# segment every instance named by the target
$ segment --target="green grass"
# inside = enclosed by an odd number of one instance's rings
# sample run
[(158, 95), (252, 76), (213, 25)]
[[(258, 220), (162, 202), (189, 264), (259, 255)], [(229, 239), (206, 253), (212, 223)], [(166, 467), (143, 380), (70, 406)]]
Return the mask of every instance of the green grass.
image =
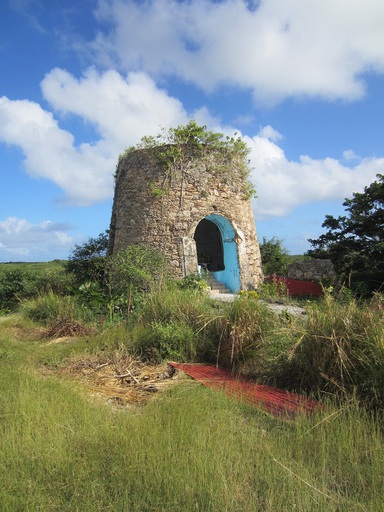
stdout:
[(40, 263), (0, 263), (0, 316), (16, 310), (21, 300), (35, 297), (40, 293), (45, 293), (49, 291), (53, 291), (60, 294), (68, 293), (68, 289), (72, 284), (72, 278), (65, 272), (64, 261), (60, 260), (54, 260), (50, 262)]
[(314, 418), (299, 417), (293, 424), (280, 422), (263, 413), (244, 406), (188, 380), (159, 395), (139, 412), (117, 410), (92, 402), (80, 384), (42, 372), (38, 362), (64, 359), (78, 351), (80, 355), (90, 343), (80, 341), (65, 345), (47, 345), (36, 337), (20, 336), (30, 331), (33, 325), (15, 317), (0, 319), (0, 509), (9, 512), (94, 511), (218, 511), (238, 512), (251, 511), (376, 511), (381, 509), (384, 492), (384, 447), (382, 422), (362, 410), (352, 401), (338, 409), (331, 402)]
[(41, 271), (45, 271), (58, 268), (62, 268), (66, 260), (60, 260), (56, 259), (48, 262), (0, 262), (0, 271), (12, 270)]

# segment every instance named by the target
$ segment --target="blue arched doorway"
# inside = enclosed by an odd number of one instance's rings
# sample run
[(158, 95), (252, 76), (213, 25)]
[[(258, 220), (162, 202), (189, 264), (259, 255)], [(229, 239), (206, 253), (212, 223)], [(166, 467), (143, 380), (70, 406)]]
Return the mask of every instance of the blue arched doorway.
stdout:
[(194, 238), (196, 245), (198, 263), (206, 267), (218, 281), (225, 285), (231, 292), (237, 292), (241, 289), (239, 265), (238, 253), (235, 230), (229, 220), (218, 214), (210, 214), (200, 221), (195, 230)]

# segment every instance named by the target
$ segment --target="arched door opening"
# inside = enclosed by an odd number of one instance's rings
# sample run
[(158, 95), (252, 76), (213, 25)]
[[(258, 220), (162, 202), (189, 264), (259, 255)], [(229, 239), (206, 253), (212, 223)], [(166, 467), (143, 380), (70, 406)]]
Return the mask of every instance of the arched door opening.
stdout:
[(205, 268), (211, 272), (224, 270), (225, 268), (224, 264), (222, 236), (219, 229), (216, 224), (206, 219), (202, 219), (197, 226), (195, 232), (194, 237), (196, 244), (198, 264)]
[(196, 245), (198, 263), (209, 270), (217, 280), (222, 283), (232, 292), (238, 292), (241, 287), (237, 244), (236, 243), (236, 233), (231, 223), (223, 216), (216, 214), (210, 214), (200, 221), (195, 230), (194, 238)]

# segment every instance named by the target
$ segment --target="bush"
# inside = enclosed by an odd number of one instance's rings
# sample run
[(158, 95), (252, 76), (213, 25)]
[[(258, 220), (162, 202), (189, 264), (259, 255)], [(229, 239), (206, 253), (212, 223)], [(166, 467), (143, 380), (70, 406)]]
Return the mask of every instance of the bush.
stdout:
[(160, 361), (166, 360), (189, 361), (196, 360), (199, 342), (199, 336), (188, 324), (179, 320), (170, 320), (169, 322), (153, 321), (148, 326), (136, 343), (135, 347), (140, 350), (145, 359)]
[(18, 296), (23, 293), (24, 285), (25, 273), (18, 269), (13, 269), (0, 273), (0, 311), (8, 312), (16, 308), (19, 301)]
[(281, 280), (275, 279), (276, 276), (271, 276), (271, 279), (260, 284), (257, 289), (257, 292), (260, 298), (268, 302), (286, 302), (290, 300), (286, 284)]
[(105, 231), (96, 238), (90, 238), (84, 243), (80, 245), (76, 244), (70, 255), (66, 264), (66, 271), (74, 276), (77, 284), (78, 285), (91, 281), (102, 283), (104, 282), (104, 277), (106, 261), (106, 256), (108, 244), (108, 231)]
[(232, 303), (224, 303), (213, 300), (199, 289), (180, 288), (178, 284), (167, 282), (162, 288), (147, 295), (136, 323), (131, 326), (127, 335), (133, 350), (138, 352), (147, 359), (159, 360), (170, 359), (181, 361), (194, 361), (218, 363), (228, 368), (237, 368), (257, 356), (260, 367), (262, 354), (279, 320), (257, 298), (257, 294), (251, 293), (244, 294)]
[(283, 246), (283, 244), (281, 240), (275, 237), (268, 240), (266, 237), (263, 237), (263, 241), (260, 245), (260, 249), (264, 275), (268, 276), (269, 275), (276, 274), (281, 276), (285, 276), (287, 272), (287, 268), (289, 263), (289, 258), (287, 250)]
[(132, 245), (122, 249), (115, 255), (108, 259), (106, 268), (107, 274), (107, 281), (112, 295), (129, 297), (132, 293), (143, 292), (148, 292), (158, 287), (163, 283), (167, 273), (166, 265), (164, 257), (158, 252), (143, 246)]
[(165, 282), (161, 289), (155, 290), (146, 296), (144, 300), (136, 322), (130, 329), (133, 339), (134, 350), (138, 350), (146, 358), (158, 360), (169, 358), (184, 361), (203, 361), (212, 360), (216, 351), (209, 327), (212, 320), (218, 313), (218, 305), (199, 289), (179, 288), (177, 282)]
[(59, 294), (66, 294), (72, 283), (71, 277), (65, 273), (64, 268), (60, 266), (56, 267), (52, 267), (48, 266), (38, 270), (34, 270), (21, 268), (14, 268), (0, 272), (0, 311), (12, 311), (17, 308), (21, 300), (36, 297), (40, 294), (48, 293), (50, 291)]
[(57, 295), (50, 291), (48, 294), (41, 295), (33, 299), (23, 301), (21, 305), (21, 312), (24, 316), (33, 320), (33, 321), (45, 323), (47, 324), (55, 320), (59, 317), (75, 318), (79, 316), (78, 311), (78, 305), (75, 298), (71, 296), (66, 296), (62, 297)]
[(177, 284), (180, 289), (187, 289), (205, 291), (207, 288), (207, 284), (203, 277), (198, 274), (190, 274), (182, 279), (182, 280), (177, 281)]

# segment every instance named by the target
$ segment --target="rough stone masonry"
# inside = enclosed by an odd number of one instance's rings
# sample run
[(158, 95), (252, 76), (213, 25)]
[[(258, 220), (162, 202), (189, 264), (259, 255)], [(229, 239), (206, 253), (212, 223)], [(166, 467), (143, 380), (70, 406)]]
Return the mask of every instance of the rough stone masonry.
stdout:
[(232, 162), (227, 162), (226, 171), (217, 163), (217, 150), (212, 149), (203, 156), (191, 150), (191, 155), (180, 172), (170, 173), (164, 166), (159, 157), (162, 147), (132, 150), (119, 159), (116, 175), (115, 191), (110, 228), (109, 254), (114, 254), (123, 247), (134, 244), (142, 245), (158, 250), (168, 259), (174, 277), (181, 278), (196, 272), (202, 267), (207, 269), (232, 291), (254, 289), (262, 279), (261, 257), (250, 198), (245, 193), (244, 174), (234, 156)]

